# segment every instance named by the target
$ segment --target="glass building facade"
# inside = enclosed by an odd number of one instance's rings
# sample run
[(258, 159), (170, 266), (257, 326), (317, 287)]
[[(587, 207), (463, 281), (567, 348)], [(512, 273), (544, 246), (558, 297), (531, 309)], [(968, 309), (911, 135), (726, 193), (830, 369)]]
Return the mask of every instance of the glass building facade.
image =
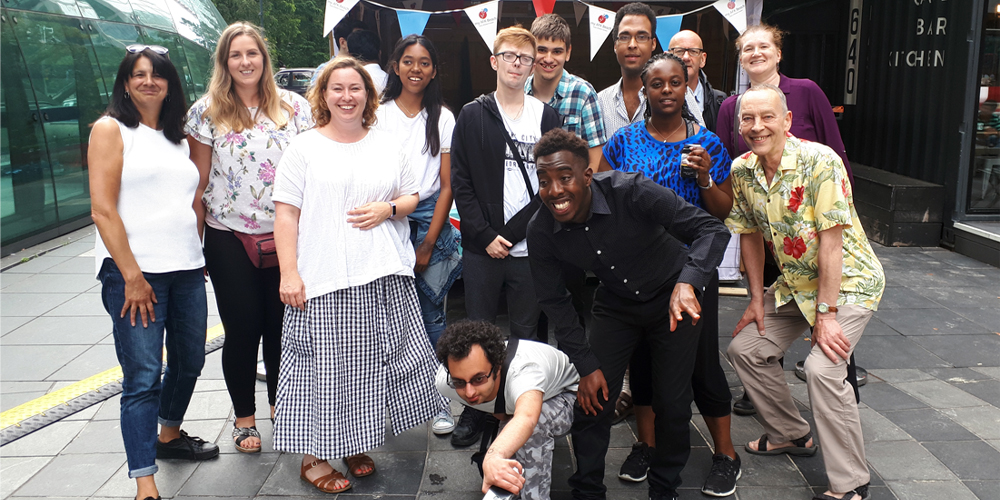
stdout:
[(4, 66), (0, 75), (0, 147), (0, 234), (3, 255), (89, 224), (90, 202), (88, 179), (87, 148), (90, 126), (105, 110), (126, 45), (137, 43), (154, 44), (166, 47), (184, 82), (189, 104), (204, 93), (212, 65), (212, 50), (226, 24), (211, 0), (0, 0), (0, 52)]

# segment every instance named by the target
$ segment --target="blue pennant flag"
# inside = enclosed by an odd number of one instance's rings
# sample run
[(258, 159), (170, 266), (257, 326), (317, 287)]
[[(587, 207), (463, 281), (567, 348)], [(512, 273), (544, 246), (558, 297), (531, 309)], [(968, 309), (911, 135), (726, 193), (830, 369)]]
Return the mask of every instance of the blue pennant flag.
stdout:
[(429, 19), (430, 12), (410, 10), (396, 10), (402, 38), (412, 34), (421, 35)]
[(657, 22), (656, 35), (658, 39), (658, 44), (664, 51), (668, 48), (670, 39), (680, 31), (681, 22), (683, 18), (683, 14), (677, 14), (679, 15), (657, 16)]

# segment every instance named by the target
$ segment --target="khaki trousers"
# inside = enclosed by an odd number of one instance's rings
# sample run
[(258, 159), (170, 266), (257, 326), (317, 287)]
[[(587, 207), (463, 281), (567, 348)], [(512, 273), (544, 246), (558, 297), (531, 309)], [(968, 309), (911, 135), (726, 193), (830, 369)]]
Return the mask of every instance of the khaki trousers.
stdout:
[[(748, 325), (733, 340), (727, 351), (745, 390), (760, 416), (769, 443), (779, 444), (803, 437), (809, 432), (809, 425), (796, 408), (779, 361), (785, 352), (810, 326), (794, 301), (775, 310), (775, 293), (769, 288), (764, 297), (765, 335), (759, 336), (755, 322)], [(831, 362), (818, 346), (814, 346), (805, 362), (808, 389), (818, 440), (823, 446), (823, 454), (830, 490), (836, 492), (846, 492), (869, 482), (870, 478), (866, 460), (860, 418), (852, 386), (846, 382), (847, 362), (839, 358), (837, 363)], [(850, 343), (852, 353), (874, 312), (859, 306), (845, 305), (838, 308), (837, 320)]]

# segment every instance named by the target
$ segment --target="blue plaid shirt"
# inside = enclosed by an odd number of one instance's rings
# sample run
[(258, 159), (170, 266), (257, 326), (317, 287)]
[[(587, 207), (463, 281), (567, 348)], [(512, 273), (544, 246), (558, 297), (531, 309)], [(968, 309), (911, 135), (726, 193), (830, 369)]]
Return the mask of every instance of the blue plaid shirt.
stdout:
[[(564, 70), (562, 74), (553, 97), (547, 104), (554, 108), (563, 119), (563, 129), (576, 134), (585, 140), (591, 148), (603, 145), (607, 140), (596, 91), (589, 82)], [(531, 75), (525, 85), (525, 93), (533, 96), (533, 81), (534, 75)]]

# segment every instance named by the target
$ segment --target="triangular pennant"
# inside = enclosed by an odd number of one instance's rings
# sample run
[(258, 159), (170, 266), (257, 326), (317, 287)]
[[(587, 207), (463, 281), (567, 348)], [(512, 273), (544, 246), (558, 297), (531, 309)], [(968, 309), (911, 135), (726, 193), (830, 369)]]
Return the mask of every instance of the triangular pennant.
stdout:
[(747, 16), (745, 0), (718, 0), (713, 5), (723, 16), (726, 20), (736, 28), (738, 32), (742, 34), (747, 29)]
[(540, 17), (546, 14), (552, 13), (554, 9), (554, 5), (556, 0), (532, 0), (536, 15), (536, 17)]
[(323, 36), (329, 34), (334, 28), (358, 2), (360, 0), (326, 0), (326, 6), (324, 18)]
[(576, 19), (576, 23), (578, 28), (587, 10), (587, 4), (578, 1), (574, 1), (573, 4)]
[(451, 14), (456, 24), (456, 26), (460, 26), (462, 17), (462, 12), (457, 9), (463, 9), (464, 0), (446, 0), (446, 4), (449, 10), (455, 10)]
[(680, 31), (681, 22), (683, 18), (683, 14), (656, 17), (657, 19), (656, 35), (658, 40), (658, 45), (661, 47), (668, 47), (670, 39), (677, 33)]
[(409, 10), (396, 10), (402, 38), (412, 34), (421, 35), (429, 19), (430, 12)]
[(499, 15), (498, 0), (494, 0), (465, 8), (464, 10), (491, 51), (493, 50), (493, 44), (496, 37)]
[(615, 12), (591, 5), (588, 6), (590, 30), (591, 50), (591, 59), (592, 61), (599, 49), (611, 32), (614, 24)]
[(402, 2), (404, 9), (413, 10), (421, 10), (422, 8), (423, 0), (403, 0)]

